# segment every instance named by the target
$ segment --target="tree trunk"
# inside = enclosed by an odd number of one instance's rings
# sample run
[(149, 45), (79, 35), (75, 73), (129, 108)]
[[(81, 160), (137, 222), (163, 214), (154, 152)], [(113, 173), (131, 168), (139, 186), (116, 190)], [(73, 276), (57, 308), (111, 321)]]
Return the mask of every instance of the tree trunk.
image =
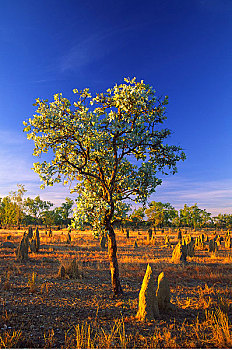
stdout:
[(108, 250), (110, 266), (111, 274), (111, 281), (114, 295), (119, 295), (123, 294), (123, 291), (120, 282), (119, 275), (119, 271), (117, 257), (117, 246), (115, 237), (115, 233), (113, 228), (110, 223), (108, 226)]

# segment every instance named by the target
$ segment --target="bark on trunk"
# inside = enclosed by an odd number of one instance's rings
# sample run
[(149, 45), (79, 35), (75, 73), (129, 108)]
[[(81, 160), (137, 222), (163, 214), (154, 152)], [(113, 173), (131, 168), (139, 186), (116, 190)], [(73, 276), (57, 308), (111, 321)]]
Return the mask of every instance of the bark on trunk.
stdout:
[(123, 294), (123, 291), (120, 282), (119, 275), (119, 271), (117, 257), (117, 246), (115, 237), (115, 233), (113, 228), (110, 224), (108, 227), (108, 250), (110, 266), (111, 274), (111, 281), (114, 295), (119, 295)]

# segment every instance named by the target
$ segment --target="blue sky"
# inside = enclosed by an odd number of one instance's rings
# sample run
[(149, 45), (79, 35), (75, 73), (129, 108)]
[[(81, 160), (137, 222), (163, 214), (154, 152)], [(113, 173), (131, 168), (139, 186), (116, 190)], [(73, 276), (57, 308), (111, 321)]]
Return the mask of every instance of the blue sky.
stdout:
[(22, 123), (36, 112), (33, 103), (37, 97), (52, 99), (55, 93), (62, 92), (65, 97), (72, 98), (72, 90), (87, 87), (94, 92), (103, 91), (117, 83), (122, 83), (124, 77), (135, 77), (153, 86), (159, 96), (169, 95), (166, 126), (174, 132), (169, 142), (183, 147), (188, 159), (179, 165), (177, 174), (163, 178), (163, 185), (158, 188), (151, 200), (169, 202), (179, 209), (186, 203), (190, 205), (195, 203), (213, 213), (232, 213), (232, 140), (231, 136), (232, 124), (231, 114), (232, 72), (232, 0), (151, 0), (135, 1), (91, 0), (79, 1), (39, 0), (0, 0), (0, 196), (6, 195), (12, 190), (16, 190), (16, 183), (25, 184), (28, 196), (34, 197), (38, 194), (44, 199), (60, 204), (69, 193), (67, 188), (58, 186), (41, 191), (38, 176), (31, 171), (32, 163), (37, 160), (32, 157), (33, 144), (26, 140)]

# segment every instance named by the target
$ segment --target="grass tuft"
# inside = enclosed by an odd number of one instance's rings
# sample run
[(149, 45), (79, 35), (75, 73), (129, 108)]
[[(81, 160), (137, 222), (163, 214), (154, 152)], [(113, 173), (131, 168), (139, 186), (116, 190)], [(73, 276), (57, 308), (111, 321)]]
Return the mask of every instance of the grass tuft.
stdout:
[(17, 348), (17, 347), (22, 336), (22, 332), (20, 331), (13, 331), (11, 335), (10, 332), (6, 331), (3, 335), (0, 335), (0, 348), (7, 349), (13, 348)]

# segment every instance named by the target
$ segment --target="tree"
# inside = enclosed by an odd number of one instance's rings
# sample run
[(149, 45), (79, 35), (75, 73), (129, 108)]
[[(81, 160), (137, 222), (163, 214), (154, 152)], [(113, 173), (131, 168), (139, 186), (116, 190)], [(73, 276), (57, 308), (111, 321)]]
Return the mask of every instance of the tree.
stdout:
[(56, 223), (60, 223), (62, 219), (58, 209), (56, 208), (53, 210), (48, 210), (48, 209), (41, 212), (40, 218), (43, 224), (50, 226)]
[(134, 209), (130, 216), (130, 219), (135, 226), (136, 227), (143, 222), (145, 216), (144, 209), (143, 207), (139, 207), (138, 209)]
[(67, 197), (66, 199), (65, 197), (65, 202), (61, 204), (60, 210), (62, 214), (61, 213), (63, 221), (66, 225), (68, 224), (68, 220), (69, 216), (70, 215), (72, 211), (72, 207), (74, 203), (74, 202), (71, 198)]
[(17, 187), (18, 187), (17, 191), (11, 191), (8, 196), (4, 197), (5, 198), (0, 199), (0, 217), (1, 223), (2, 225), (11, 226), (15, 225), (19, 226), (22, 221), (24, 217), (23, 206), (23, 196), (26, 191), (24, 185), (18, 184)]
[(185, 204), (183, 209), (180, 209), (180, 221), (182, 226), (187, 226), (191, 227), (195, 229), (198, 227), (203, 227), (212, 224), (211, 213), (208, 213), (205, 209), (201, 209), (197, 206), (196, 202), (195, 204), (191, 206), (187, 206), (187, 204)]
[[(74, 210), (74, 219), (72, 223), (73, 227), (83, 229), (86, 224), (91, 225), (92, 227), (94, 236), (97, 237), (102, 236), (108, 233), (104, 222), (105, 218), (105, 205), (103, 202), (97, 201), (95, 197), (89, 198), (88, 192), (83, 192), (79, 196), (76, 202), (76, 207)], [(127, 219), (127, 214), (130, 208), (130, 205), (123, 202), (116, 202), (114, 208), (114, 212), (111, 221), (112, 229), (114, 224), (125, 223)]]
[(153, 224), (154, 227), (157, 227), (170, 226), (175, 218), (178, 216), (178, 213), (173, 206), (169, 203), (165, 203), (152, 201), (153, 202), (149, 203), (149, 208), (145, 210), (145, 212), (147, 216), (149, 221)]
[(207, 212), (206, 209), (202, 209), (204, 210), (201, 210), (201, 218), (200, 227), (212, 227), (214, 224), (213, 220), (211, 216), (211, 213)]
[(53, 205), (54, 204), (48, 201), (44, 201), (40, 199), (40, 196), (36, 196), (34, 199), (29, 197), (27, 197), (24, 201), (23, 206), (24, 204), (24, 208), (28, 214), (34, 218), (34, 220), (38, 222), (41, 216), (41, 215), (44, 211), (48, 211)]
[(17, 227), (22, 222), (24, 214), (23, 211), (23, 196), (27, 190), (26, 190), (24, 185), (20, 184), (17, 184), (18, 190), (16, 191), (11, 191), (9, 194), (9, 196), (12, 202), (16, 204), (15, 207), (15, 213)]
[(143, 82), (136, 82), (135, 78), (131, 80), (125, 78), (125, 84), (117, 85), (103, 93), (98, 93), (93, 99), (88, 88), (82, 91), (74, 90), (78, 98), (73, 107), (70, 101), (61, 94), (54, 95), (54, 101), (50, 103), (46, 100), (36, 99), (37, 111), (33, 118), (24, 123), (28, 139), (33, 140), (35, 145), (33, 156), (38, 156), (51, 150), (53, 154), (51, 161), (41, 161), (34, 164), (34, 171), (38, 173), (43, 183), (43, 187), (47, 185), (51, 186), (55, 183), (60, 182), (64, 179), (65, 183), (72, 183), (74, 191), (79, 194), (82, 205), (81, 212), (85, 215), (93, 210), (95, 214), (95, 222), (101, 223), (102, 228), (108, 235), (108, 250), (111, 273), (111, 278), (114, 294), (122, 294), (122, 288), (120, 282), (117, 258), (117, 247), (115, 233), (112, 223), (117, 205), (124, 200), (129, 198), (136, 201), (145, 203), (148, 197), (162, 181), (159, 175), (177, 172), (176, 163), (185, 157), (180, 147), (163, 144), (164, 140), (171, 134), (169, 129), (160, 127), (166, 118), (165, 113), (167, 102), (167, 96), (162, 100), (156, 98), (154, 90)]
[(0, 215), (1, 225), (6, 226), (13, 226), (18, 224), (18, 213), (20, 212), (20, 208), (18, 207), (17, 203), (12, 201), (10, 197), (11, 196), (7, 196), (1, 199), (0, 208)]
[(221, 213), (219, 214), (215, 217), (213, 218), (216, 226), (217, 227), (223, 228), (230, 229), (232, 228), (232, 215), (230, 214), (221, 214)]

